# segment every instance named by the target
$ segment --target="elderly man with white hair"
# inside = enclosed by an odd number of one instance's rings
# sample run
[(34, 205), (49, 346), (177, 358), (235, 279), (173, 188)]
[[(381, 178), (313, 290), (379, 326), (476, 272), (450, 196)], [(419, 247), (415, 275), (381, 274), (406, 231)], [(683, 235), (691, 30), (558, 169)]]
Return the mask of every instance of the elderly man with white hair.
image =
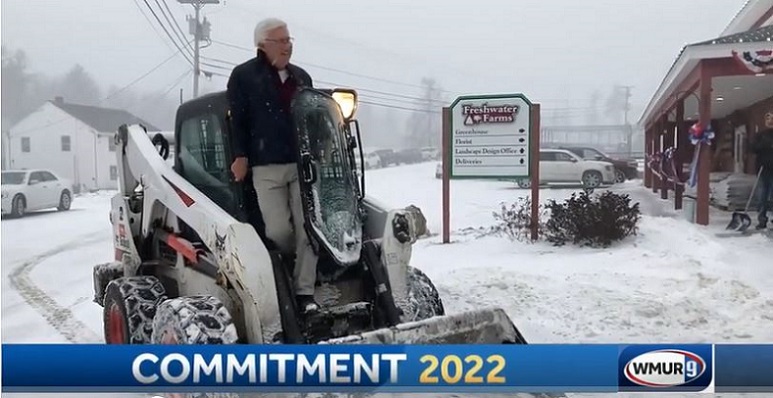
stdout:
[(252, 168), (252, 179), (266, 226), (266, 235), (283, 253), (296, 256), (293, 279), (297, 303), (302, 312), (314, 311), (320, 308), (314, 299), (314, 292), (318, 257), (312, 248), (304, 228), (304, 217), (300, 191), (297, 163), (297, 151), (290, 112), (291, 99), (300, 87), (313, 87), (312, 79), (306, 71), (290, 62), (293, 47), (287, 24), (279, 19), (269, 18), (258, 23), (255, 29), (254, 38), (257, 53), (255, 57), (235, 67), (227, 84), (227, 94), (233, 119), (233, 142), (234, 160), (231, 169), (237, 181), (243, 181), (248, 172), (248, 168)]

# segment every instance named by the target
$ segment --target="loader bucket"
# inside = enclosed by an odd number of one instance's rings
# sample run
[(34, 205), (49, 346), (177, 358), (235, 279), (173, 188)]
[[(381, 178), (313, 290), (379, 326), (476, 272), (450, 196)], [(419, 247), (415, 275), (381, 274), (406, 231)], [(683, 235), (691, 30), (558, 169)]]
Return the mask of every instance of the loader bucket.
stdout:
[(435, 317), (419, 321), (404, 323), (394, 327), (381, 329), (324, 341), (320, 344), (504, 344), (526, 344), (525, 340), (521, 334), (503, 310), (497, 308), (477, 310), (458, 314)]

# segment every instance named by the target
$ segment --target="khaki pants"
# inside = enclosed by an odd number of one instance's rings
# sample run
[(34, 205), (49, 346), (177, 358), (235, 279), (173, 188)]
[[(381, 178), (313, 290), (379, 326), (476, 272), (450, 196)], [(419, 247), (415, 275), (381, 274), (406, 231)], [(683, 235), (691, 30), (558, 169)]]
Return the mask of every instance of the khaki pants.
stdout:
[(309, 240), (304, 228), (304, 217), (297, 168), (297, 164), (277, 165), (257, 166), (252, 168), (253, 176), (253, 183), (257, 192), (258, 201), (265, 223), (267, 237), (277, 244), (283, 253), (296, 253), (296, 261), (294, 269), (294, 283), (297, 295), (313, 295), (316, 281), (316, 268), (318, 258), (310, 245)]

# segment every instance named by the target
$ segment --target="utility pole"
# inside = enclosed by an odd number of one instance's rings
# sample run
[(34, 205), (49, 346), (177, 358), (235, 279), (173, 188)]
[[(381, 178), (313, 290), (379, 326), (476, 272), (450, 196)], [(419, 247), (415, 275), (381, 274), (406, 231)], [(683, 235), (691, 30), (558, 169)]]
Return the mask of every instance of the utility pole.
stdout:
[(627, 142), (626, 142), (628, 154), (630, 155), (632, 151), (632, 141), (633, 131), (632, 127), (629, 123), (628, 118), (628, 113), (630, 110), (630, 106), (631, 90), (634, 86), (623, 86), (621, 87), (625, 92), (624, 122), (625, 127), (627, 130)]
[(10, 158), (11, 154), (11, 141), (10, 130), (3, 130), (2, 133), (2, 169), (4, 170), (8, 169), (12, 169), (12, 163)]
[(198, 97), (199, 87), (200, 63), (200, 41), (205, 40), (209, 40), (210, 26), (209, 22), (205, 18), (204, 23), (200, 22), (200, 11), (206, 4), (219, 4), (220, 0), (178, 0), (179, 3), (184, 4), (191, 4), (195, 11), (195, 16), (193, 19), (188, 16), (189, 28), (189, 33), (194, 36), (194, 49), (193, 98)]
[(628, 113), (630, 109), (630, 104), (631, 90), (634, 86), (622, 86), (621, 88), (626, 91), (625, 92), (625, 99), (624, 118), (625, 122), (624, 122), (627, 126), (628, 122)]

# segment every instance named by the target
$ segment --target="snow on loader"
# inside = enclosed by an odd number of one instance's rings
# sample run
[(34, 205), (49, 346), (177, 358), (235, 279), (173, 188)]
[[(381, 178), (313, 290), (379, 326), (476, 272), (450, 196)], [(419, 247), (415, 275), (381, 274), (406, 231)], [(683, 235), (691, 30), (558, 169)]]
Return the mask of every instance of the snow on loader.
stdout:
[(484, 309), (447, 316), (435, 286), (423, 272), (409, 265), (412, 245), (417, 239), (420, 212), (410, 209), (387, 210), (365, 194), (364, 164), (359, 125), (353, 117), (358, 99), (355, 90), (303, 89), (293, 101), (292, 116), (297, 134), (299, 169), (307, 233), (320, 257), (315, 298), (323, 308), (316, 315), (302, 316), (295, 303), (291, 280), (294, 258), (281, 254), (267, 237), (250, 174), (244, 182), (235, 182), (231, 175), (230, 118), (225, 92), (210, 94), (182, 104), (176, 113), (173, 159), (169, 159), (171, 142), (161, 134), (151, 137), (141, 125), (121, 126), (115, 137), (120, 192), (112, 198), (110, 217), (114, 234), (115, 262), (94, 266), (95, 302), (103, 307), (105, 341), (111, 344), (315, 344), (319, 343), (436, 344), (525, 344), (523, 337), (502, 309)]

